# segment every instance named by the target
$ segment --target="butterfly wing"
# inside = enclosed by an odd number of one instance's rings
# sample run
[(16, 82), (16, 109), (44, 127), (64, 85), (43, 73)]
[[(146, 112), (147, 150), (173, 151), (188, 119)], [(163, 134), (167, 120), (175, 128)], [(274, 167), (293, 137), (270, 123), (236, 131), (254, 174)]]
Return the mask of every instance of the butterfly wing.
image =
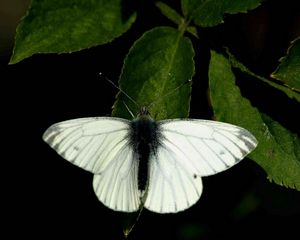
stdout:
[(61, 156), (72, 163), (84, 169), (93, 173), (99, 173), (118, 155), (120, 151), (127, 143), (126, 137), (128, 132), (128, 127), (129, 121), (123, 119), (113, 118), (104, 118), (100, 117), (98, 118), (84, 118), (65, 121), (50, 126), (46, 131), (43, 136), (44, 141), (48, 143)]
[(138, 209), (139, 205), (139, 194), (137, 186), (137, 167), (133, 157), (132, 149), (128, 144), (128, 134), (130, 121), (117, 118), (99, 117), (97, 118), (84, 118), (71, 120), (58, 123), (49, 127), (43, 135), (43, 139), (64, 158), (74, 164), (82, 168), (95, 174), (94, 179), (94, 189), (96, 194), (100, 201), (110, 208), (121, 211), (134, 211)]
[(256, 147), (257, 141), (253, 135), (245, 129), (237, 126), (225, 123), (205, 120), (196, 120), (190, 119), (186, 120), (174, 119), (159, 122), (162, 135), (161, 141), (161, 145), (157, 153), (152, 157), (150, 169), (150, 180), (147, 198), (145, 203), (145, 207), (153, 211), (162, 213), (182, 211), (195, 203), (200, 197), (202, 190), (201, 176), (209, 176), (225, 170), (237, 163), (242, 159)]
[(245, 129), (231, 124), (220, 122), (204, 120), (198, 120), (191, 119), (187, 120), (183, 120), (161, 121), (161, 126), (165, 145), (177, 155), (179, 161), (194, 173), (203, 176), (209, 176), (225, 170), (239, 162), (256, 147), (257, 141), (251, 133)]
[(149, 210), (159, 213), (173, 213), (185, 210), (197, 202), (201, 195), (202, 191), (202, 182), (201, 177), (192, 174), (178, 159), (178, 157), (175, 152), (170, 149), (166, 146), (159, 148), (157, 153), (150, 158), (150, 175), (145, 204), (143, 205)]
[(116, 157), (110, 164), (102, 173), (94, 175), (93, 183), (94, 191), (101, 202), (108, 207), (116, 211), (131, 212), (137, 211), (139, 208), (141, 203), (140, 199), (142, 194), (138, 189), (137, 179), (138, 167), (138, 162), (134, 160), (134, 155), (132, 149), (126, 146), (120, 150), (120, 153)]

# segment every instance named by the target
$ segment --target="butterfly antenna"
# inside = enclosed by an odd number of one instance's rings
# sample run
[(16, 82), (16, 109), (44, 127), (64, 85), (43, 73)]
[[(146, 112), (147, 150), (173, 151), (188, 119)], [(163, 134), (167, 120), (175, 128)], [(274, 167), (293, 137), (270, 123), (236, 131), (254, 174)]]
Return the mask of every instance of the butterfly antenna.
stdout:
[(134, 114), (132, 112), (125, 102), (123, 101), (122, 101), (125, 106), (127, 110), (130, 114), (132, 117), (133, 118), (135, 118)]
[(163, 99), (168, 96), (172, 94), (180, 88), (185, 85), (192, 82), (192, 80), (190, 79), (185, 82), (176, 87), (172, 90), (166, 94), (162, 96), (156, 100), (151, 103), (147, 108), (150, 109), (151, 106), (155, 104), (153, 103), (155, 103), (162, 100)]
[[(108, 78), (105, 76), (104, 75), (105, 80), (109, 82), (110, 83), (121, 92), (130, 100), (138, 107), (139, 107), (139, 106), (134, 99), (133, 99), (124, 91), (112, 81)], [(99, 75), (102, 76), (102, 74), (100, 71)]]

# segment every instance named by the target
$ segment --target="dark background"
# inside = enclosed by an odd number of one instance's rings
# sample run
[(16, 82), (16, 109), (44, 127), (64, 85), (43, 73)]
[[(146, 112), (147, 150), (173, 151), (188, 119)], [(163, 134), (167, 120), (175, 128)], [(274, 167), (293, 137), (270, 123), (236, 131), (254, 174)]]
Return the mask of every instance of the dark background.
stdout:
[[(124, 57), (133, 43), (141, 34), (155, 26), (165, 25), (174, 26), (153, 5), (151, 1), (138, 5), (138, 20), (127, 33), (109, 44), (70, 54), (42, 54), (34, 56), (14, 65), (7, 65), (12, 51), (14, 31), (17, 23), (24, 12), (28, 1), (4, 1), (0, 9), (0, 58), (2, 122), (3, 142), (2, 171), (4, 191), (3, 197), (4, 229), (12, 236), (16, 235), (42, 239), (48, 237), (69, 239), (82, 236), (86, 239), (122, 239), (122, 220), (124, 216), (106, 208), (97, 199), (92, 188), (92, 175), (62, 159), (42, 141), (42, 134), (50, 125), (59, 121), (81, 117), (94, 116), (109, 116), (116, 92), (114, 87), (98, 75), (100, 71), (106, 76), (116, 82), (120, 73)], [(157, 238), (178, 239), (215, 239), (226, 238), (239, 239), (265, 237), (283, 237), (287, 239), (298, 233), (300, 210), (300, 195), (297, 191), (285, 188), (269, 182), (263, 170), (253, 161), (247, 159), (230, 170), (208, 178), (203, 178), (204, 191), (202, 197), (196, 205), (181, 213), (160, 215), (145, 210), (129, 238), (134, 239), (153, 239)], [(229, 46), (233, 53), (253, 71), (266, 77), (276, 68), (279, 58), (285, 54), (290, 41), (300, 34), (300, 13), (295, 1), (268, 1), (255, 10), (247, 14), (239, 14), (225, 17), (225, 24), (209, 29), (200, 29), (201, 40), (192, 39), (197, 54), (195, 59), (197, 70), (194, 82), (191, 109), (191, 118), (212, 118), (212, 113), (206, 97), (207, 81), (207, 74), (210, 46), (220, 51), (223, 46)], [(299, 133), (299, 104), (260, 81), (236, 72), (240, 77), (237, 83), (241, 88), (242, 94), (250, 99), (253, 104), (292, 131)], [(178, 9), (176, 4), (169, 4)]]

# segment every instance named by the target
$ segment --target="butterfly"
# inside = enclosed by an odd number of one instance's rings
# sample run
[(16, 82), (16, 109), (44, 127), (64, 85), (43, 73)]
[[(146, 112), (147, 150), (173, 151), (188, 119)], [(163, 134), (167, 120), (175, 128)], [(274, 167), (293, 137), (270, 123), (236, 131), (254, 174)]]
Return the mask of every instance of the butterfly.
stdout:
[(129, 212), (134, 212), (144, 207), (151, 211), (159, 213), (174, 213), (185, 210), (195, 204), (201, 196), (203, 187), (201, 177), (213, 175), (231, 167), (241, 160), (257, 146), (257, 140), (248, 130), (231, 124), (209, 120), (187, 119), (173, 119), (157, 121), (152, 119), (146, 107), (142, 107), (137, 117), (131, 121), (126, 119), (111, 117), (96, 117), (82, 118), (60, 122), (51, 126), (45, 131), (43, 138), (59, 155), (77, 166), (94, 174), (93, 181), (93, 188), (98, 198), (105, 206), (116, 211)]

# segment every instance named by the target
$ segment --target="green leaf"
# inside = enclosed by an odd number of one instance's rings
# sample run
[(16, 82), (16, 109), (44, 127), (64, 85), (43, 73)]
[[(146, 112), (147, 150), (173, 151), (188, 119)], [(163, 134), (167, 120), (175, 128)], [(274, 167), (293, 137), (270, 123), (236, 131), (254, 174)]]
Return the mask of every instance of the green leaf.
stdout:
[(129, 16), (126, 15), (126, 11), (122, 6), (122, 0), (32, 0), (30, 8), (17, 29), (14, 51), (10, 61), (11, 64), (16, 63), (36, 53), (67, 53), (76, 51), (107, 43), (126, 32), (135, 20), (136, 14), (134, 13)]
[(241, 96), (239, 88), (235, 84), (235, 77), (231, 70), (229, 60), (213, 51), (211, 51), (211, 59), (209, 69), (209, 79), (211, 100), (215, 115), (217, 120), (227, 122), (241, 126), (247, 129), (255, 135), (259, 143), (257, 149), (248, 156), (260, 165), (266, 172), (269, 179), (280, 185), (282, 185), (300, 190), (300, 140), (296, 135), (291, 133), (281, 125), (266, 115), (259, 112), (256, 108), (252, 107), (249, 101)]
[(173, 9), (166, 4), (162, 2), (156, 2), (155, 6), (156, 5), (159, 8), (163, 15), (165, 15), (165, 16), (176, 24), (179, 25), (183, 22), (184, 22), (184, 20), (180, 14), (179, 14)]
[(184, 16), (187, 17), (191, 15), (191, 14), (199, 4), (202, 4), (203, 0), (198, 0), (200, 1), (194, 0), (181, 0), (181, 8)]
[(280, 59), (280, 63), (281, 62), (275, 71), (271, 76), (274, 78), (283, 82), (287, 85), (292, 88), (294, 88), (300, 91), (300, 37), (293, 41), (290, 47), (286, 56)]
[(159, 8), (163, 15), (164, 15), (176, 24), (177, 24), (180, 30), (189, 32), (189, 33), (193, 35), (194, 37), (199, 38), (198, 33), (196, 27), (192, 26), (189, 26), (189, 22), (185, 22), (187, 21), (179, 14), (173, 9), (164, 3), (160, 2), (157, 2), (156, 5)]
[(154, 118), (158, 120), (168, 118), (187, 117), (189, 112), (191, 88), (190, 81), (194, 73), (194, 52), (190, 39), (183, 37), (183, 33), (170, 27), (157, 27), (147, 32), (139, 39), (134, 44), (130, 50), (125, 60), (119, 82), (119, 87), (138, 103), (138, 107), (122, 93), (118, 94), (116, 101), (113, 107), (113, 116), (128, 118), (132, 118), (125, 107), (124, 101), (135, 115), (141, 106), (149, 107), (149, 111)]
[(188, 26), (186, 29), (186, 31), (193, 35), (195, 37), (199, 39), (197, 28), (193, 26)]
[(227, 49), (227, 53), (229, 56), (229, 60), (232, 66), (236, 68), (237, 68), (243, 72), (247, 73), (247, 74), (260, 80), (281, 91), (285, 93), (288, 97), (296, 99), (299, 103), (300, 101), (300, 93), (299, 93), (293, 89), (288, 87), (287, 85), (282, 85), (275, 82), (273, 82), (268, 79), (261, 76), (257, 75), (251, 71), (233, 56)]
[(224, 0), (182, 0), (181, 3), (183, 12), (185, 16), (189, 15), (194, 21), (198, 26), (204, 27), (211, 27), (219, 24), (223, 22), (224, 14), (229, 14), (244, 13), (250, 10), (254, 9), (260, 5), (261, 0), (236, 0), (232, 1)]

